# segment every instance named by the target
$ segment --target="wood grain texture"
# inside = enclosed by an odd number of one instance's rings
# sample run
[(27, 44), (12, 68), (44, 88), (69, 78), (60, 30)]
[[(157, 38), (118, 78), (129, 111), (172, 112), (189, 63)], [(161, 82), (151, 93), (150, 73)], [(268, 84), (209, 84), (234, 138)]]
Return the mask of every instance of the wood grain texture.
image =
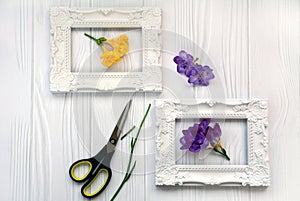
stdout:
[(252, 200), (291, 200), (295, 201), (299, 199), (296, 186), (300, 186), (298, 166), (300, 162), (299, 145), (299, 123), (299, 104), (299, 54), (299, 42), (300, 37), (299, 32), (299, 1), (282, 1), (272, 1), (272, 5), (266, 2), (256, 1), (251, 1), (250, 6), (250, 64), (252, 89), (251, 96), (265, 96), (269, 98), (269, 111), (270, 155), (272, 172), (271, 175), (272, 180), (270, 188), (263, 190), (253, 189), (251, 193)]
[(25, 197), (27, 200), (30, 193), (30, 189), (25, 187), (31, 183), (29, 174), (30, 170), (30, 160), (31, 122), (32, 90), (31, 86), (32, 82), (32, 56), (31, 51), (27, 51), (27, 47), (32, 50), (33, 44), (32, 35), (27, 33), (31, 32), (32, 28), (31, 17), (32, 9), (22, 8), (17, 6), (12, 2), (1, 2), (0, 11), (0, 22), (3, 27), (6, 27), (5, 31), (1, 30), (1, 40), (0, 57), (4, 64), (0, 66), (1, 77), (0, 86), (1, 92), (0, 109), (1, 113), (0, 118), (1, 135), (0, 145), (1, 149), (0, 156), (1, 160), (0, 164), (3, 182), (1, 186), (0, 200), (16, 200)]
[[(0, 69), (1, 90), (2, 94), (0, 104), (1, 135), (0, 148), (2, 181), (1, 186), (0, 200), (26, 200), (30, 201), (51, 200), (85, 200), (80, 194), (80, 187), (69, 178), (68, 169), (71, 163), (78, 159), (94, 155), (106, 141), (123, 106), (132, 94), (50, 94), (49, 89), (50, 41), (49, 10), (50, 6), (89, 7), (124, 7), (157, 6), (162, 8), (163, 40), (164, 89), (161, 94), (139, 94), (134, 97), (134, 106), (125, 128), (129, 129), (132, 124), (138, 125), (148, 104), (156, 98), (238, 98), (261, 97), (269, 98), (270, 112), (269, 132), (270, 136), (270, 156), (272, 172), (272, 182), (270, 188), (230, 187), (156, 187), (154, 181), (155, 153), (155, 134), (156, 120), (153, 107), (142, 131), (134, 157), (138, 161), (135, 173), (115, 200), (141, 201), (200, 200), (279, 201), (283, 200), (298, 201), (297, 187), (300, 186), (298, 166), (300, 165), (300, 155), (298, 149), (300, 145), (299, 128), (299, 46), (300, 42), (299, 17), (300, 4), (298, 0), (277, 0), (273, 1), (263, 0), (199, 0), (147, 0), (141, 1), (137, 0), (105, 1), (16, 0), (0, 2), (0, 21), (4, 31), (0, 32), (0, 58), (3, 63)], [(217, 77), (208, 88), (199, 87), (195, 88), (187, 86), (185, 79), (177, 74), (172, 58), (182, 48), (198, 56), (202, 62), (212, 66)], [(93, 200), (109, 200), (123, 177), (129, 154), (129, 138), (118, 143), (118, 149), (112, 162), (114, 177), (105, 193)], [(79, 55), (81, 50), (73, 53)]]

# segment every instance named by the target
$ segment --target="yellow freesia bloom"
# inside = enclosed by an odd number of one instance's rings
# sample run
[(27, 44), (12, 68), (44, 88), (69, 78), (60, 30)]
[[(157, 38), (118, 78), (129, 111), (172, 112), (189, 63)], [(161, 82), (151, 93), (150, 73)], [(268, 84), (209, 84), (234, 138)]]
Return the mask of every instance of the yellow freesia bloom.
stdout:
[(107, 67), (111, 67), (114, 64), (121, 60), (122, 57), (128, 52), (129, 48), (128, 39), (127, 35), (123, 34), (120, 37), (113, 39), (105, 41), (107, 43), (112, 46), (113, 50), (110, 51), (106, 49), (107, 48), (102, 45), (101, 47), (104, 53), (99, 57), (103, 59), (103, 60), (102, 64)]

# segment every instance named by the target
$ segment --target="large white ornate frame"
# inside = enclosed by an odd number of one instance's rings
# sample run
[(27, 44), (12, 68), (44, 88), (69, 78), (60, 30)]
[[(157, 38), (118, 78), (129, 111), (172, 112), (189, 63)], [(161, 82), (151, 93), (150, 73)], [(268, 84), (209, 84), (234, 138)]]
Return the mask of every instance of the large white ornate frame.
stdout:
[[(263, 186), (270, 186), (270, 172), (268, 152), (268, 134), (267, 130), (268, 120), (267, 122), (268, 105), (266, 100), (233, 100), (219, 101), (197, 100), (160, 99), (155, 101), (156, 108), (156, 112), (158, 119), (157, 148), (156, 169), (156, 185), (215, 185), (234, 186), (238, 185)], [(247, 165), (176, 165), (175, 160), (175, 120), (179, 118), (206, 118), (247, 119), (247, 130), (248, 146), (247, 150), (248, 156), (248, 161)]]
[[(161, 46), (160, 36), (161, 22), (161, 8), (91, 8), (83, 9), (75, 8), (53, 7), (50, 12), (52, 49), (52, 59), (50, 79), (50, 90), (53, 92), (63, 92), (78, 91), (87, 92), (102, 91), (102, 92), (115, 90), (127, 92), (128, 91), (162, 91), (162, 77), (160, 52)], [(71, 72), (71, 28), (95, 28), (97, 27), (106, 28), (142, 28), (142, 34), (143, 60), (142, 72), (128, 72), (106, 73), (93, 73)]]

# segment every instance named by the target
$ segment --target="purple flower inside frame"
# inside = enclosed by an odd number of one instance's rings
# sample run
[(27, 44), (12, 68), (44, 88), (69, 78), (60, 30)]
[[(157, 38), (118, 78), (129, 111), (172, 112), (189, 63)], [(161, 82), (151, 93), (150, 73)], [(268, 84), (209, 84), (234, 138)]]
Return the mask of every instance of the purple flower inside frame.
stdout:
[(183, 135), (179, 140), (182, 146), (180, 148), (181, 150), (185, 150), (187, 149), (191, 152), (198, 152), (203, 149), (208, 148), (209, 144), (213, 150), (218, 153), (230, 160), (230, 159), (227, 154), (225, 149), (222, 146), (220, 140), (222, 132), (219, 123), (214, 123), (214, 127), (208, 126), (212, 123), (211, 119), (202, 119), (197, 125), (197, 123), (190, 127), (186, 130), (182, 130)]
[(220, 140), (220, 139), (222, 132), (219, 124), (217, 123), (215, 123), (214, 127), (209, 127), (208, 131), (207, 132), (206, 137), (207, 139), (214, 148)]

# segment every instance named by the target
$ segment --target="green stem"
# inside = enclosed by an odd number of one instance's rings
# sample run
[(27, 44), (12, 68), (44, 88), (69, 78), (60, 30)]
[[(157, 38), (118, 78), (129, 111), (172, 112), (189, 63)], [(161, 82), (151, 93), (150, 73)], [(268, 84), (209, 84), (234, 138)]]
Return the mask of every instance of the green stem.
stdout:
[(139, 136), (140, 132), (142, 128), (142, 124), (143, 125), (148, 114), (151, 107), (151, 104), (149, 104), (145, 114), (139, 126), (139, 128), (133, 144), (132, 152), (133, 152), (135, 145)]
[(227, 159), (228, 160), (230, 161), (230, 159), (226, 152), (227, 151), (223, 148), (221, 148), (221, 149), (224, 154), (224, 155)]
[(222, 148), (222, 152), (220, 151), (215, 147), (214, 146), (213, 150), (218, 153), (224, 156), (224, 158), (225, 156), (227, 160), (230, 160), (229, 156), (227, 155), (225, 149)]
[(97, 39), (90, 35), (86, 33), (83, 34), (88, 37), (96, 42), (97, 42)]
[(126, 172), (126, 175), (128, 173), (131, 166), (132, 159), (133, 155), (133, 152), (131, 148), (131, 151), (129, 160)]
[(113, 201), (116, 197), (124, 185), (126, 181), (125, 180), (125, 176), (122, 182), (118, 188), (113, 196), (110, 201)]
[(84, 33), (84, 35), (93, 40), (100, 46), (102, 46), (104, 41), (108, 40), (104, 37), (101, 37), (97, 39), (90, 35), (86, 33)]
[(133, 126), (132, 128), (121, 137), (121, 141), (122, 140), (136, 128), (136, 126)]
[[(134, 139), (132, 139), (130, 144), (131, 148), (130, 156), (126, 172), (124, 177), (120, 185), (110, 200), (110, 201), (114, 201), (118, 194), (121, 190), (125, 183), (127, 182), (136, 166), (136, 160), (131, 168), (132, 159), (135, 146), (137, 141), (140, 134), (141, 129), (143, 125), (151, 107), (151, 104), (149, 104), (146, 112), (139, 126), (139, 128), (136, 135)], [(134, 127), (129, 131), (131, 132), (135, 127)]]
[(133, 166), (129, 172), (128, 176), (127, 177), (126, 182), (131, 176), (133, 171), (134, 171), (136, 164), (136, 160), (133, 165)]

